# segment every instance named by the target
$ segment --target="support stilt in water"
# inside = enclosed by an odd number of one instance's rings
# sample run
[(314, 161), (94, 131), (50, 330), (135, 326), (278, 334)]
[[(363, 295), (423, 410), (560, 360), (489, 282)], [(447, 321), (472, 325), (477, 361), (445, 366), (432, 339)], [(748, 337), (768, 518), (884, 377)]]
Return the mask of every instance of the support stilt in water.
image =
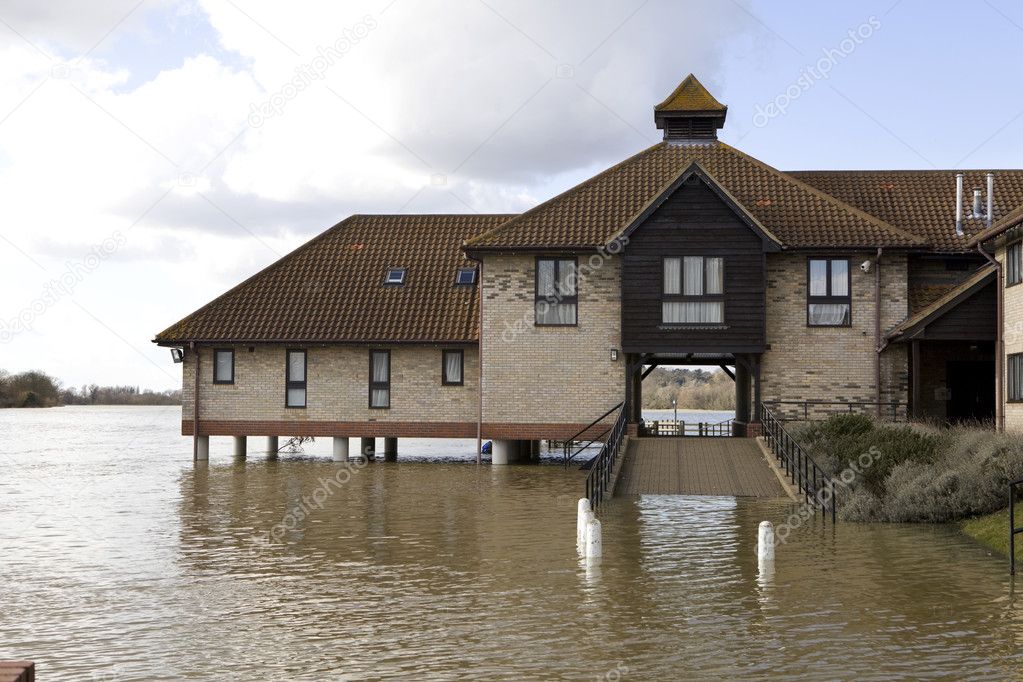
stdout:
[(266, 453), (269, 458), (276, 458), (279, 450), (279, 436), (268, 436), (266, 443)]
[(246, 458), (247, 452), (247, 436), (233, 436), (233, 451), (235, 459), (242, 459)]
[(397, 461), (397, 447), (398, 439), (395, 437), (384, 437), (384, 459), (388, 462), (393, 462)]
[(209, 458), (209, 435), (200, 435), (196, 437), (196, 453), (195, 460), (207, 461)]
[(360, 439), (360, 451), (367, 461), (371, 461), (375, 459), (375, 438), (366, 438), (364, 437)]
[(349, 459), (349, 437), (333, 437), (333, 444), (332, 459), (336, 462), (347, 462)]

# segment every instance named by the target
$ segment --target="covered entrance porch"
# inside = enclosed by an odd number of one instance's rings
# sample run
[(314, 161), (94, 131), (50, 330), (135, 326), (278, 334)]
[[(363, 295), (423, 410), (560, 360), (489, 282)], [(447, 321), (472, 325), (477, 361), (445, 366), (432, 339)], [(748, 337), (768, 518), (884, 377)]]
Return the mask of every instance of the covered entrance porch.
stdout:
[[(673, 353), (626, 353), (626, 389), (625, 406), (628, 434), (635, 436), (726, 436), (753, 437), (761, 434), (761, 357), (759, 353), (702, 353), (685, 351)], [(726, 423), (718, 421), (696, 422), (672, 419), (656, 420), (643, 420), (643, 382), (655, 368), (665, 366), (694, 366), (719, 367), (735, 384), (735, 417)]]

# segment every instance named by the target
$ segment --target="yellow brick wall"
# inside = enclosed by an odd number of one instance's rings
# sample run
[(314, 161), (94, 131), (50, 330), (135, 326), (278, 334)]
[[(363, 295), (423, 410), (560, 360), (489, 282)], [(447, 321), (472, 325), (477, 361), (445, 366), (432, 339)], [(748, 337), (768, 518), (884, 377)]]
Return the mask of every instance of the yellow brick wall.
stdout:
[[(770, 347), (762, 358), (762, 396), (764, 400), (875, 401), (874, 351), (875, 272), (864, 273), (859, 268), (860, 263), (877, 254), (863, 252), (850, 254), (852, 273), (852, 325), (848, 327), (808, 327), (806, 322), (807, 254), (767, 254), (767, 342)], [(907, 270), (906, 257), (902, 255), (885, 255), (882, 260), (882, 334), (906, 317), (908, 312)], [(907, 402), (908, 382), (908, 357), (904, 346), (892, 345), (881, 356), (882, 400)]]
[(620, 348), (621, 330), (620, 292), (620, 269), (617, 256), (602, 260), (583, 253), (578, 264), (602, 264), (580, 277), (578, 323), (576, 327), (538, 327), (534, 325), (535, 257), (531, 255), (497, 255), (484, 257), (482, 281), (483, 293), (484, 421), (504, 423), (588, 423), (624, 399), (624, 357), (613, 363), (609, 351)]
[[(464, 386), (443, 386), (441, 380), (442, 346), (392, 346), (380, 345), (371, 348), (391, 350), (391, 409), (368, 409), (369, 346), (307, 346), (307, 407), (303, 409), (285, 408), (285, 348), (281, 346), (256, 346), (251, 353), (246, 346), (235, 346), (235, 383), (230, 385), (212, 384), (213, 348), (201, 348), (200, 395), (200, 419), (264, 421), (274, 420), (416, 422), (476, 422), (478, 413), (478, 353), (474, 347), (464, 350)], [(193, 406), (194, 356), (189, 353), (183, 365), (183, 419), (191, 421)]]
[[(1003, 291), (1003, 336), (1005, 356), (1023, 352), (1023, 285), (1006, 286)], [(1003, 361), (1003, 395), (1006, 401), (1004, 405), (1004, 420), (1006, 430), (1023, 431), (1023, 403), (1008, 402), (1007, 369), (1007, 361)], [(1001, 287), (1004, 283), (1004, 267), (1006, 250), (1003, 246), (996, 251), (996, 258), (1003, 266)]]

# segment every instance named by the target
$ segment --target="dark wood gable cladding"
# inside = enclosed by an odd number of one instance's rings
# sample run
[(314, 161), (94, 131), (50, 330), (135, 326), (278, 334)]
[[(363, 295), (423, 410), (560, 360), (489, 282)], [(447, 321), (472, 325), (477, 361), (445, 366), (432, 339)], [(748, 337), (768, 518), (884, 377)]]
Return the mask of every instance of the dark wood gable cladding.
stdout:
[(996, 337), (996, 286), (993, 280), (962, 301), (907, 333), (907, 338), (926, 340), (961, 341), (994, 341)]
[[(765, 250), (776, 250), (778, 246), (748, 222), (742, 211), (698, 173), (690, 173), (666, 192), (660, 204), (652, 206), (649, 213), (626, 231), (628, 239), (622, 258), (622, 347), (628, 353), (672, 353), (695, 352), (748, 353), (763, 352), (765, 344)], [(673, 256), (707, 256), (723, 258), (724, 320), (722, 324), (694, 325), (667, 325), (662, 322), (664, 259)]]

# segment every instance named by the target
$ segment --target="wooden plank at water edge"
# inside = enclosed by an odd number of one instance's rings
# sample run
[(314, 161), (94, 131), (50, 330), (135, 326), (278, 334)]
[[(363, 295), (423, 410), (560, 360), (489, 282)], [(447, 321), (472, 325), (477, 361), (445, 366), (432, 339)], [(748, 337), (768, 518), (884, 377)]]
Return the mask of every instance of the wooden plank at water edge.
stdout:
[(35, 682), (35, 670), (34, 663), (29, 661), (0, 661), (0, 682)]

